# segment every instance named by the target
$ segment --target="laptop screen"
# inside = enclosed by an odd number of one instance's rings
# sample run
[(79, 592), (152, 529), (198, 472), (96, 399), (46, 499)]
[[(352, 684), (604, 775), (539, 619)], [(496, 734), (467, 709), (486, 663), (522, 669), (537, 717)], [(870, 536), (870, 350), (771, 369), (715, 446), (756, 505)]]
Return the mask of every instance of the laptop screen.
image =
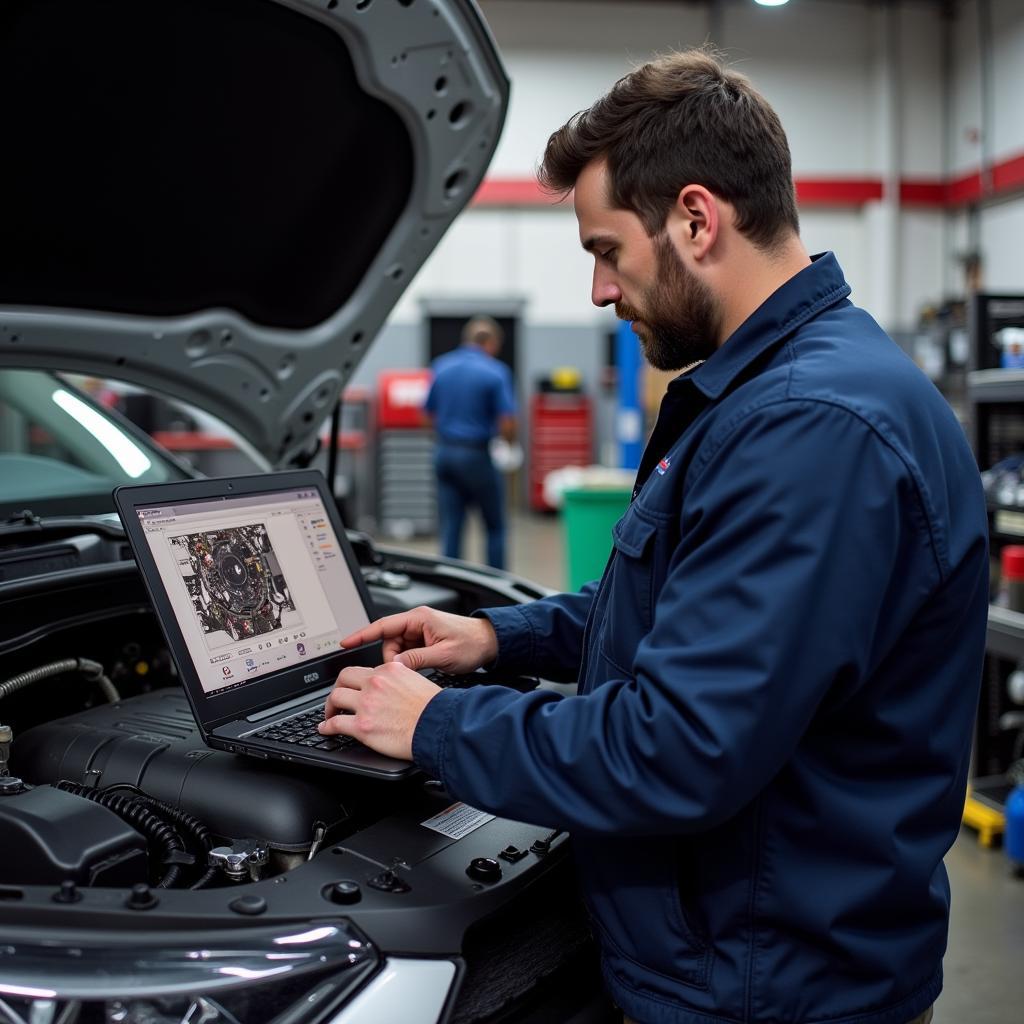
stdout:
[(369, 624), (369, 615), (317, 489), (303, 489), (137, 507), (139, 521), (206, 697), (250, 684), (272, 673), (339, 652), (341, 638)]

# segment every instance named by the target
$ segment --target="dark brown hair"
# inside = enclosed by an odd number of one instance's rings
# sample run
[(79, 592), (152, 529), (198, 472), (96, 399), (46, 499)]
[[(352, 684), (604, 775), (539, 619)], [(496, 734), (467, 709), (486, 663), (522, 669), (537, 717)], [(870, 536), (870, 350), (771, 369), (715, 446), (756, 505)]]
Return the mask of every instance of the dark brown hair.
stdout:
[(799, 227), (788, 142), (777, 114), (744, 76), (726, 67), (709, 51), (696, 49), (667, 55), (643, 65), (618, 81), (604, 97), (572, 118), (550, 137), (538, 175), (543, 188), (558, 195), (570, 192), (584, 168), (597, 157), (608, 160), (612, 204), (635, 212), (651, 236), (661, 231), (682, 187), (699, 183), (735, 208), (738, 229), (760, 248), (770, 251)]

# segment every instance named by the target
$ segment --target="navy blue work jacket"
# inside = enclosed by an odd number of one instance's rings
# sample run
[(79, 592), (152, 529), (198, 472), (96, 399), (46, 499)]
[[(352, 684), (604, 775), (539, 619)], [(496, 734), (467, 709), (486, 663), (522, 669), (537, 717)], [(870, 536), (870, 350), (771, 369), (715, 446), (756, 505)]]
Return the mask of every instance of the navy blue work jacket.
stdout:
[(519, 694), (498, 685), (440, 692), (428, 705), (414, 735), (414, 757), (460, 799), (498, 815), (571, 830), (583, 893), (600, 941), (607, 984), (627, 1015), (647, 1024), (741, 1022), (764, 1024), (905, 1024), (940, 994), (950, 893), (942, 858), (958, 834), (983, 657), (988, 597), (987, 521), (979, 475), (962, 428), (936, 389), (866, 313), (854, 306), (836, 259), (826, 253), (780, 288), (700, 368), (672, 382), (639, 475), (637, 495), (614, 530), (614, 551), (600, 583), (524, 606), (487, 611), (499, 640), (499, 668), (579, 681), (579, 695)]

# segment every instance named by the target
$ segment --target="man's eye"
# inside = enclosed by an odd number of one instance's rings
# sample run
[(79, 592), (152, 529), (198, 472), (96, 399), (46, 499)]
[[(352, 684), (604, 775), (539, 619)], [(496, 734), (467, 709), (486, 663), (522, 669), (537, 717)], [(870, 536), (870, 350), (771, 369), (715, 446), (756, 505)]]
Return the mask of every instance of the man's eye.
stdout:
[(614, 260), (614, 257), (616, 253), (616, 248), (610, 248), (598, 254), (604, 259), (610, 262)]

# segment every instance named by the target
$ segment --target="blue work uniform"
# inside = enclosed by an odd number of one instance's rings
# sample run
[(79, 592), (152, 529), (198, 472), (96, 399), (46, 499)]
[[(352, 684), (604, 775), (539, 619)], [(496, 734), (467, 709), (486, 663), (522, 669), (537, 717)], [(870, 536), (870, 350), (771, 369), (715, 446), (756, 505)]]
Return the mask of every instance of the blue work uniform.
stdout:
[(939, 392), (865, 312), (855, 307), (835, 257), (826, 253), (778, 289), (701, 367), (671, 383), (640, 471), (636, 496), (613, 532), (614, 549), (601, 582), (527, 605), (487, 610), (500, 645), (495, 669), (579, 681), (579, 696), (517, 692), (498, 686), (442, 691), (426, 707), (414, 734), (413, 757), (457, 798), (498, 815), (571, 830), (582, 891), (600, 941), (606, 984), (628, 1016), (646, 1024), (808, 1024), (904, 1024), (933, 1004), (941, 989), (950, 894), (942, 858), (957, 836), (963, 805), (985, 640), (988, 597), (987, 516), (979, 475), (963, 430)]
[(511, 372), (506, 365), (475, 346), (465, 345), (434, 360), (432, 368), (434, 376), (424, 407), (433, 418), (437, 436), (435, 463), (443, 553), (448, 557), (461, 558), (461, 541), (466, 512), (473, 504), (480, 508), (487, 534), (487, 561), (494, 568), (504, 568), (506, 539), (504, 487), (502, 477), (490, 459), (489, 442), (496, 436), (501, 417), (515, 414), (516, 408)]

